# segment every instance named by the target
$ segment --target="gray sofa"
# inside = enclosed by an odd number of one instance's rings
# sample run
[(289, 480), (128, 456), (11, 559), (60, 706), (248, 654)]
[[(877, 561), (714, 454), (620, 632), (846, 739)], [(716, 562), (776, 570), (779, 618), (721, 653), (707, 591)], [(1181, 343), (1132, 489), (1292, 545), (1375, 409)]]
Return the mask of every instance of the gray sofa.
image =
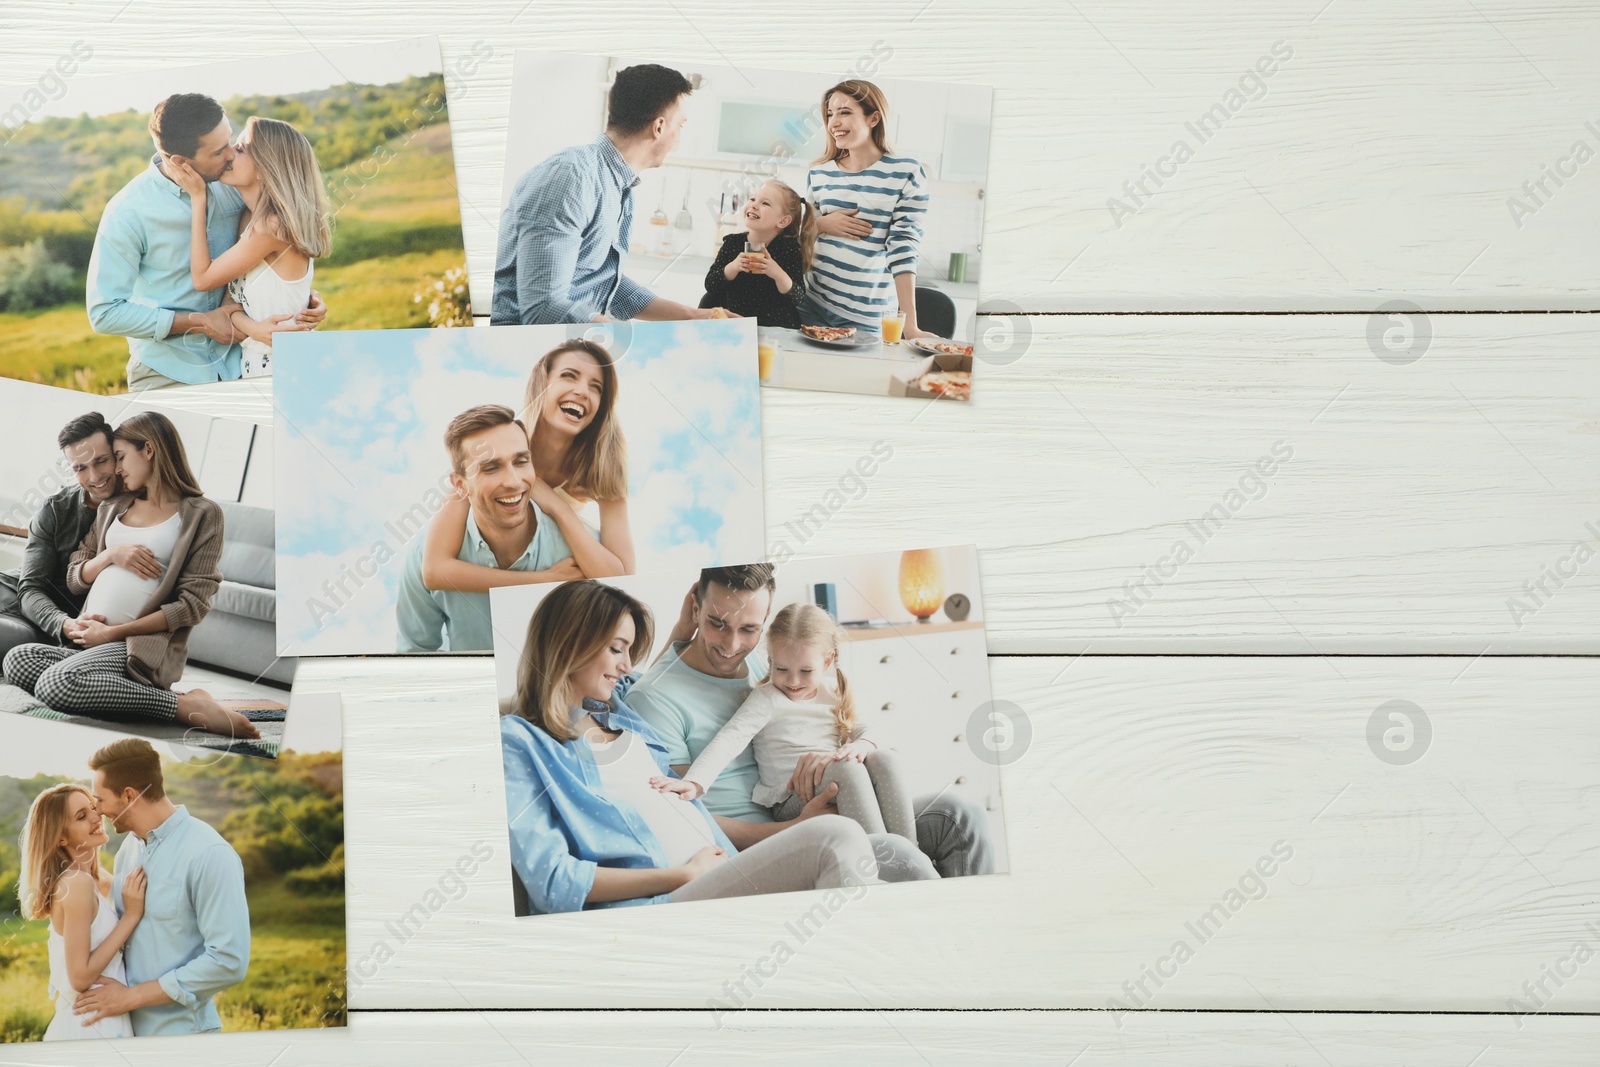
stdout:
[(293, 681), (294, 659), (276, 657), (275, 598), (275, 546), (274, 511), (234, 502), (218, 501), (224, 513), (224, 546), (219, 563), (223, 578), (208, 615), (190, 634), (187, 651), (191, 662), (286, 685)]

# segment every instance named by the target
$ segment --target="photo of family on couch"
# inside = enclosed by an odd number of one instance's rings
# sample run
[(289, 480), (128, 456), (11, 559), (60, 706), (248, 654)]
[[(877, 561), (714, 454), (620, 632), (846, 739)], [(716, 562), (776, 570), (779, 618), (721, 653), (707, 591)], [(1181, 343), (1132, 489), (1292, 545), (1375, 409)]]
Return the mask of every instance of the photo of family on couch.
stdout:
[(345, 1025), (342, 759), (337, 698), (331, 698), (276, 762), (183, 749), (162, 752), (145, 739), (32, 721), (11, 724), (8, 752), (0, 757), (0, 918), (5, 933), (0, 1042), (67, 1041)]
[(126, 397), (108, 398), (13, 381), (0, 381), (0, 401), (15, 415), (0, 432), (6, 458), (0, 474), (0, 712), (98, 725), (258, 756), (274, 757), (285, 718), (294, 663), (275, 656), (270, 430), (246, 422), (147, 407)]
[[(762, 379), (769, 384), (843, 391), (968, 398), (992, 93), (987, 88), (786, 72), (624, 62), (610, 58), (518, 52), (508, 144), (492, 313), (493, 324), (742, 316), (756, 319), (763, 331)], [(875, 70), (893, 54), (888, 45), (858, 68)]]
[(412, 335), (376, 334), (302, 335), (284, 342), (277, 387), (281, 564), (279, 651), (285, 654), (480, 652), (493, 648), (489, 595), (493, 588), (630, 574), (673, 563), (702, 564), (757, 550), (763, 531), (760, 424), (753, 324), (731, 321), (420, 332)]
[[(951, 599), (956, 617), (929, 623), (935, 607), (913, 616), (883, 606), (888, 576), (904, 571), (976, 578), (976, 551), (967, 548), (829, 558), (784, 564), (782, 578), (772, 563), (707, 568), (668, 579), (658, 575), (499, 589), (492, 594), (502, 750), (516, 915), (525, 915), (986, 874), (1007, 869), (997, 759), (981, 745), (963, 740), (974, 720), (985, 725), (989, 697), (981, 615), (971, 616), (976, 589)], [(946, 666), (929, 655), (968, 657)]]
[(291, 331), (461, 324), (470, 320), (444, 81), (436, 41), (422, 41), (101, 79), (65, 79), (59, 98), (43, 102), (20, 128), (6, 130), (7, 167), (0, 169), (0, 374), (109, 393), (271, 376), (274, 340)]

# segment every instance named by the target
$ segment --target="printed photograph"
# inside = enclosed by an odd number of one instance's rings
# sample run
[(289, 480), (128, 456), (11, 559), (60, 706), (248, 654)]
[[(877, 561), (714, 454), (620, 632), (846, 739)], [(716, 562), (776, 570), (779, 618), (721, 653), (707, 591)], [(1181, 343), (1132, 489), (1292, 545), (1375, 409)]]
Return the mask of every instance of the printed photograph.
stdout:
[(101, 396), (0, 378), (0, 407), (11, 414), (0, 427), (0, 714), (89, 725), (267, 758), (276, 756), (287, 713), (295, 661), (276, 656), (272, 429), (251, 422), (159, 407), (133, 395)]
[(9, 377), (105, 394), (271, 375), (274, 340), (289, 331), (453, 326), (471, 323), (444, 72), (436, 39), (423, 39), (96, 78), (93, 46), (79, 41), (49, 96), (29, 87), (0, 91), (0, 373)]
[(491, 651), (494, 639), (488, 592), (495, 587), (627, 574), (674, 566), (697, 567), (759, 554), (764, 533), (759, 395), (753, 321), (652, 322), (435, 331), (290, 335), (282, 341), (276, 387), (278, 498), (278, 651), (283, 656)]
[(766, 385), (881, 395), (969, 400), (993, 93), (988, 87), (887, 78), (895, 50), (880, 40), (843, 77), (774, 70), (763, 64), (732, 67), (518, 51), (515, 59), (491, 319), (495, 325), (740, 316), (759, 322), (761, 381)]
[(4, 1042), (61, 1041), (346, 1026), (341, 714), (337, 695), (317, 696), (316, 713), (298, 718), (276, 762), (125, 735), (25, 720), (4, 723), (7, 743), (0, 754), (0, 1038)]
[(972, 876), (1008, 870), (995, 731), (1007, 718), (991, 700), (976, 549), (966, 546), (693, 569), (494, 591), (495, 660), (515, 913), (525, 915)]

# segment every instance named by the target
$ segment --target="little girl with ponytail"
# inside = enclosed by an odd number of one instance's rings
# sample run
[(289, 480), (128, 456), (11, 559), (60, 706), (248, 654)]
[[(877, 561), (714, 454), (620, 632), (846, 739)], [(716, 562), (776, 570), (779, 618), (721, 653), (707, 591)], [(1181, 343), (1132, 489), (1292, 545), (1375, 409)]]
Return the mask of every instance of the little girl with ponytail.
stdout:
[(722, 307), (741, 316), (757, 318), (759, 326), (797, 328), (801, 325), (798, 308), (805, 291), (804, 278), (809, 271), (817, 232), (816, 213), (795, 190), (778, 180), (769, 180), (755, 189), (742, 211), (747, 230), (726, 236), (707, 275), (701, 307)]
[(661, 777), (652, 780), (658, 789), (693, 799), (703, 796), (729, 762), (751, 745), (761, 777), (751, 796), (780, 822), (798, 817), (805, 803), (795, 789), (794, 773), (801, 756), (812, 753), (832, 756), (818, 790), (835, 781), (840, 788), (835, 802), (840, 813), (860, 823), (868, 833), (892, 833), (917, 841), (910, 797), (892, 753), (877, 746), (861, 722), (843, 672), (838, 669), (840, 629), (824, 610), (812, 604), (791, 604), (778, 611), (767, 631), (770, 672), (702, 751), (681, 779)]

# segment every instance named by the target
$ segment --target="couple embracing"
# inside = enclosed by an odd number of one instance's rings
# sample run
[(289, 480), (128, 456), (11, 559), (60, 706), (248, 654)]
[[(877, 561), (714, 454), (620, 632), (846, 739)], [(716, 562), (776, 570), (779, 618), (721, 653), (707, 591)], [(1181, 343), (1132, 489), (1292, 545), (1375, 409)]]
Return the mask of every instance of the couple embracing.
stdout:
[[(855, 716), (846, 680), (837, 668), (837, 632), (827, 614), (808, 605), (791, 605), (772, 615), (776, 584), (771, 564), (704, 569), (687, 595), (665, 651), (641, 677), (633, 669), (653, 645), (654, 620), (647, 606), (615, 587), (592, 581), (567, 582), (541, 600), (528, 626), (513, 707), (500, 720), (511, 849), (520, 915), (980, 874), (994, 870), (985, 813), (949, 790), (932, 797), (909, 797), (890, 758)], [(756, 651), (767, 636), (767, 656)]]
[(501, 586), (631, 574), (635, 564), (628, 508), (626, 441), (616, 411), (619, 388), (616, 360), (605, 346), (580, 336), (555, 345), (536, 362), (527, 381), (520, 415), (507, 405), (483, 404), (465, 410), (450, 421), (444, 436), (454, 494), (432, 519), (426, 536), (413, 542), (400, 577), (396, 610), (399, 652), (482, 651), (493, 648), (488, 589)]
[(170, 95), (156, 106), (148, 125), (156, 150), (148, 168), (109, 200), (99, 224), (88, 269), (87, 312), (94, 332), (127, 337), (130, 354), (126, 372), (130, 391), (271, 374), (272, 336), (281, 331), (315, 328), (328, 311), (312, 289), (314, 260), (331, 252), (331, 212), (319, 165), (305, 136), (288, 123), (264, 117), (250, 117), (237, 139), (221, 104), (205, 94)]
[[(33, 801), (23, 833), (21, 897), (25, 918), (48, 921), (49, 990), (57, 1008), (44, 1036), (46, 1041), (196, 1033), (222, 1029), (213, 997), (247, 977), (252, 937), (241, 861), (234, 849), (214, 829), (166, 797), (160, 758), (146, 740), (124, 737), (91, 756), (92, 787), (64, 783), (45, 790)], [(108, 842), (104, 819), (126, 836), (108, 873), (101, 863), (101, 850)]]
[(111, 721), (176, 723), (240, 739), (260, 736), (249, 718), (220, 704), (203, 689), (173, 692), (187, 665), (189, 634), (209, 612), (222, 580), (219, 564), (224, 546), (224, 517), (220, 505), (203, 495), (178, 432), (167, 416), (148, 410), (131, 415), (114, 428), (98, 411), (73, 418), (58, 433), (57, 443), (77, 482), (48, 497), (30, 522), (22, 565), (16, 573), (0, 573), (0, 665), (6, 681), (22, 688), (54, 710)]

